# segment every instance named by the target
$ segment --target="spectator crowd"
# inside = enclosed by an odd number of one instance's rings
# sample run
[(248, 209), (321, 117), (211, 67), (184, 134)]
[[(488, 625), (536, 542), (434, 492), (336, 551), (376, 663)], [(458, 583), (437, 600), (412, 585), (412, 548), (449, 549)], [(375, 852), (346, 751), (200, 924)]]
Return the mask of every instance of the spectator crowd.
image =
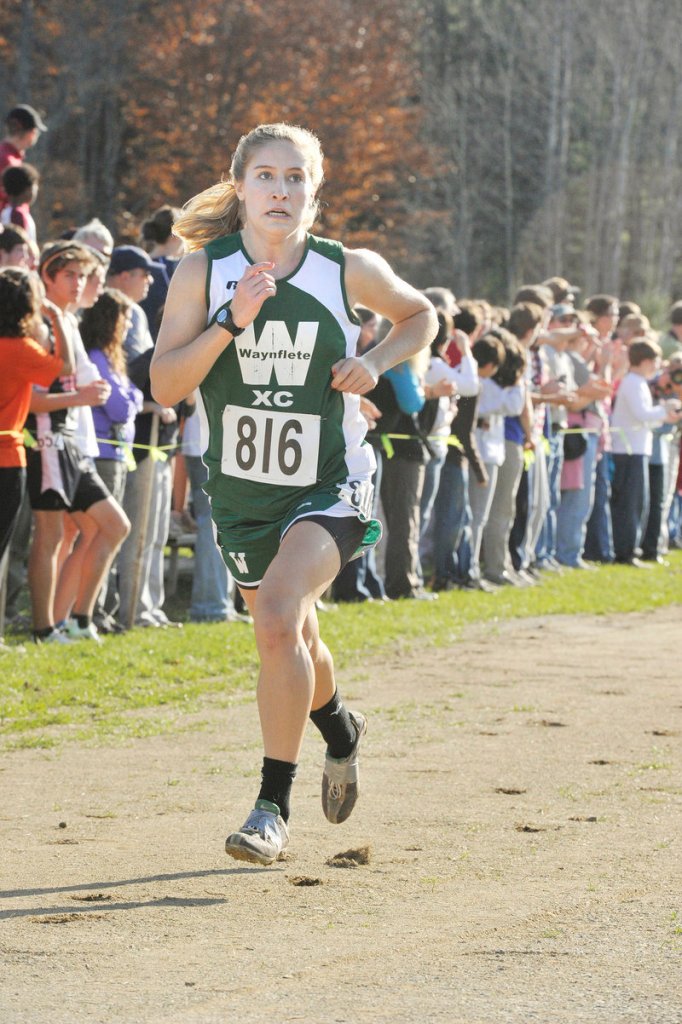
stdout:
[[(682, 414), (682, 301), (672, 305), (669, 330), (659, 336), (635, 302), (600, 293), (578, 302), (579, 290), (560, 276), (520, 288), (507, 309), (480, 299), (457, 299), (450, 287), (435, 286), (424, 291), (438, 312), (439, 332), (426, 351), (385, 373), (362, 403), (377, 461), (374, 498), (387, 533), (381, 549), (348, 563), (333, 586), (338, 601), (433, 599), (444, 589), (481, 590), (536, 586), (544, 574), (617, 562), (640, 570), (682, 544), (680, 445)], [(56, 239), (42, 239), (31, 214), (41, 177), (24, 157), (47, 127), (33, 108), (21, 104), (8, 113), (0, 154), (0, 568), (9, 621), (18, 617), (27, 572), (33, 636), (37, 643), (95, 642), (133, 627), (173, 628), (165, 610), (164, 552), (169, 539), (190, 535), (194, 550), (190, 621), (247, 621), (214, 538), (194, 397), (173, 408), (160, 407), (150, 392), (149, 369), (169, 283), (183, 250), (172, 230), (176, 210), (164, 204), (141, 225), (138, 244), (119, 244), (97, 218)], [(358, 355), (377, 344), (389, 328), (370, 309), (358, 308)]]

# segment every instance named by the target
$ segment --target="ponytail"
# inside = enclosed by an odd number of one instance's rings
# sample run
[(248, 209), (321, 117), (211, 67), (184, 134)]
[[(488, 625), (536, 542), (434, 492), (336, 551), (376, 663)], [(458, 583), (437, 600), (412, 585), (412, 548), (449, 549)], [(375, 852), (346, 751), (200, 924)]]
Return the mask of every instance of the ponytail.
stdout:
[(240, 201), (237, 196), (234, 184), (230, 181), (223, 181), (212, 186), (190, 199), (183, 207), (173, 225), (173, 234), (182, 239), (188, 252), (196, 251), (217, 238), (237, 232), (243, 225)]

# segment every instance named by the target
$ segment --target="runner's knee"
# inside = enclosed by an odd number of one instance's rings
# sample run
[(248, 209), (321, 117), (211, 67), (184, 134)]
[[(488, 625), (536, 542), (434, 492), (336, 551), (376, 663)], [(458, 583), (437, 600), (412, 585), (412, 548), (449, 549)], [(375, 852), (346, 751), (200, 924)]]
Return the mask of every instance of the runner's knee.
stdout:
[(288, 602), (285, 596), (275, 592), (268, 594), (260, 590), (256, 602), (254, 620), (254, 628), (257, 645), (261, 651), (272, 651), (295, 647), (302, 639), (301, 631), (297, 619), (294, 606)]

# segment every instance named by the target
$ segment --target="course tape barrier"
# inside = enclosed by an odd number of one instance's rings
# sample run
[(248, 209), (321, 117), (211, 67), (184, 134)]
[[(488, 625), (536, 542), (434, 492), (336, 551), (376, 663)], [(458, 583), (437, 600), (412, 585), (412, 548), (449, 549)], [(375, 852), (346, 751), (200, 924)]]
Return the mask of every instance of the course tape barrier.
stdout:
[[(151, 460), (161, 462), (168, 461), (168, 451), (177, 449), (177, 444), (156, 446), (96, 437), (97, 442), (122, 447), (124, 451), (124, 460), (129, 471), (135, 471), (136, 465), (133, 449), (148, 450)], [(413, 440), (444, 443), (449, 447), (455, 447), (463, 452), (463, 446), (456, 436), (426, 435), (369, 432), (367, 436), (379, 439), (387, 458), (394, 458), (395, 452), (392, 442), (396, 440)], [(585, 428), (575, 427), (562, 429), (556, 432), (561, 435), (576, 434), (587, 434), (618, 433), (622, 438), (627, 454), (633, 454), (623, 428)], [(38, 442), (28, 429), (23, 429), (23, 440), (26, 448), (35, 448)], [(524, 450), (524, 465), (527, 469), (535, 461), (535, 454), (532, 449)], [(0, 436), (20, 436), (18, 431), (5, 430), (0, 432)], [(543, 436), (542, 442), (545, 452), (549, 454), (549, 440)]]

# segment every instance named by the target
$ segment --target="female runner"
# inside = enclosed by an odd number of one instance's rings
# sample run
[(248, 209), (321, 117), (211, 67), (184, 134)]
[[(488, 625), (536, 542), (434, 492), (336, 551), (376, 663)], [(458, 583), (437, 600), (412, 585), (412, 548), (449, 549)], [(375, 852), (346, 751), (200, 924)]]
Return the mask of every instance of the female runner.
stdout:
[[(436, 314), (427, 299), (395, 275), (383, 259), (369, 251), (348, 251), (340, 244), (308, 234), (317, 213), (317, 195), (323, 180), (322, 154), (318, 138), (298, 126), (262, 124), (239, 140), (228, 179), (191, 199), (173, 227), (189, 251), (173, 276), (150, 373), (155, 400), (170, 407), (199, 387), (208, 492), (220, 548), (253, 617), (260, 667), (257, 695), (264, 750), (262, 784), (254, 808), (241, 829), (228, 836), (225, 849), (234, 858), (270, 865), (287, 845), (290, 793), (309, 715), (327, 744), (322, 790), (322, 807), (329, 822), (346, 821), (358, 797), (358, 747), (367, 727), (363, 714), (347, 711), (336, 689), (331, 655), (320, 638), (315, 604), (347, 561), (379, 540), (381, 526), (370, 518), (374, 455), (365, 438), (359, 396), (373, 389), (380, 374), (427, 344), (437, 331)], [(351, 308), (356, 303), (371, 308), (394, 324), (385, 339), (365, 356), (355, 356), (360, 325)]]

